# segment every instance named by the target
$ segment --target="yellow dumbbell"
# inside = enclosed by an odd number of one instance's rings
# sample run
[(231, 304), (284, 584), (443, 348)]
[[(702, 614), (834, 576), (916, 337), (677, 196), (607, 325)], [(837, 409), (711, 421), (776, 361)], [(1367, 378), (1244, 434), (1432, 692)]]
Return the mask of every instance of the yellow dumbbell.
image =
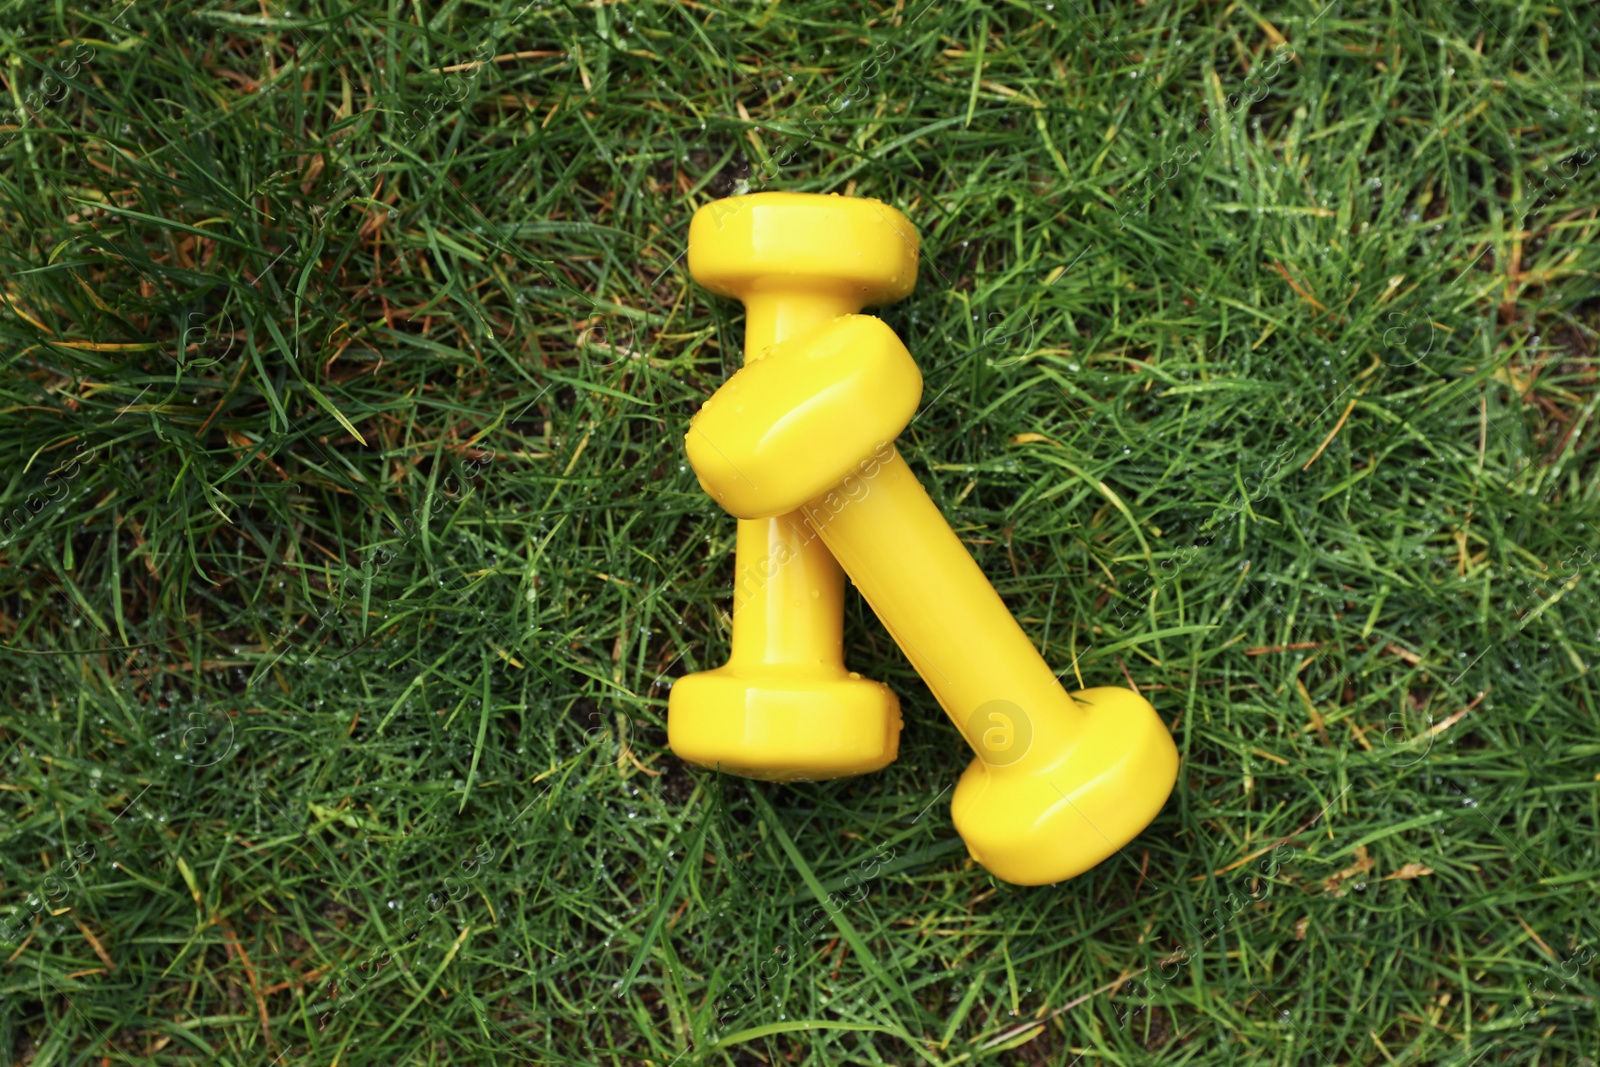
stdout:
[[(845, 669), (842, 652), (843, 577), (836, 561), (799, 514), (791, 511), (738, 522), (731, 655), (725, 666), (679, 678), (669, 693), (668, 742), (680, 759), (731, 773), (772, 780), (827, 779), (878, 770), (896, 757), (901, 720), (898, 698), (888, 687)], [(756, 359), (776, 342), (844, 315), (904, 298), (916, 284), (917, 232), (900, 212), (876, 200), (812, 194), (761, 193), (717, 201), (700, 208), (690, 222), (688, 260), (691, 276), (712, 292), (740, 299), (746, 306), (745, 358)]]
[(952, 818), (973, 857), (1003, 881), (1033, 885), (1069, 879), (1114, 854), (1154, 819), (1174, 785), (1179, 758), (1169, 732), (1148, 702), (1128, 689), (1098, 688), (1068, 695), (891, 444), (912, 417), (923, 390), (920, 372), (892, 330), (875, 318), (850, 314), (777, 346), (730, 378), (693, 419), (685, 444), (702, 486), (732, 514), (747, 521), (802, 509), (978, 756), (963, 774), (952, 799)]

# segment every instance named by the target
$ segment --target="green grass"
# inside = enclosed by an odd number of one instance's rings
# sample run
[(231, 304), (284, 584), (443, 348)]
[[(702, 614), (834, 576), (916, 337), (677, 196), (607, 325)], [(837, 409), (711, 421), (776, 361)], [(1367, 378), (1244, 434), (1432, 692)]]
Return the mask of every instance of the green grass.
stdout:
[[(1600, 137), (1592, 8), (1506, 2), (964, 5), (441, 3), (356, 3), (5, 6), (0, 35), (11, 128), (0, 134), (0, 528), (0, 920), (0, 1063), (101, 1064), (1592, 1064), (1599, 1053), (1600, 735), (1596, 371)], [(698, 488), (680, 447), (687, 417), (739, 361), (741, 309), (695, 287), (682, 261), (687, 221), (699, 203), (756, 187), (872, 195), (907, 211), (924, 241), (916, 294), (883, 312), (924, 368), (926, 407), (899, 446), (1051, 664), (1086, 685), (1136, 683), (1171, 725), (1185, 760), (1176, 791), (1155, 824), (1111, 862), (1055, 888), (1007, 887), (968, 860), (949, 822), (948, 790), (970, 756), (875, 618), (851, 600), (847, 660), (900, 692), (908, 720), (898, 763), (861, 780), (773, 787), (684, 767), (664, 746), (670, 679), (725, 659), (734, 525)], [(816, 898), (872, 871), (838, 914), (815, 920)]]

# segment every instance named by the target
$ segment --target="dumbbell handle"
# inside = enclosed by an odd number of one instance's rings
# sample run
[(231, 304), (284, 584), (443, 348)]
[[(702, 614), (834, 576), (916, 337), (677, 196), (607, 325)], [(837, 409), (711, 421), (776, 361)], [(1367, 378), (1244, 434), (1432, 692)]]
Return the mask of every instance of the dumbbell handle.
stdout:
[(1075, 743), (1086, 713), (1063, 688), (893, 445), (884, 445), (862, 465), (865, 472), (808, 501), (802, 510), (969, 744), (982, 755), (994, 748), (981, 734), (988, 719), (977, 712), (994, 701), (1012, 702), (1027, 717), (1032, 739), (1027, 755), (990, 767), (1001, 775), (1031, 773)]
[[(754, 668), (781, 664), (799, 669), (838, 670), (842, 661), (843, 578), (837, 563), (820, 543), (805, 530), (799, 516), (793, 513), (771, 519), (739, 520), (737, 529), (734, 604), (730, 665)], [(786, 292), (746, 297), (745, 359), (755, 359), (780, 339), (799, 334), (859, 308), (849, 296), (809, 294), (801, 300)]]

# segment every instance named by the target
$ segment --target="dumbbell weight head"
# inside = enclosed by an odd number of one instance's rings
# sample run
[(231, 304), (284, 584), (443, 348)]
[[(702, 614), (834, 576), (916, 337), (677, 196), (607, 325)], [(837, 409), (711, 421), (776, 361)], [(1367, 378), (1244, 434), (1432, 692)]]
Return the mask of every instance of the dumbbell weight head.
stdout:
[(715, 201), (699, 209), (690, 222), (688, 260), (691, 275), (708, 290), (747, 303), (775, 300), (822, 299), (842, 307), (841, 314), (897, 301), (910, 294), (916, 282), (919, 245), (916, 230), (901, 212), (875, 199), (799, 193), (769, 192)]

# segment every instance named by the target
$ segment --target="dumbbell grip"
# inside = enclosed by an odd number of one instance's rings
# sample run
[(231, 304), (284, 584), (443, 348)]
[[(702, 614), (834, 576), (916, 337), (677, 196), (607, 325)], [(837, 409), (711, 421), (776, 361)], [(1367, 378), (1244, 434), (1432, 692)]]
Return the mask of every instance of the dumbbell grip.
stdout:
[[(843, 578), (835, 561), (803, 524), (797, 512), (771, 519), (738, 521), (730, 663), (740, 668), (842, 674)], [(798, 300), (793, 293), (782, 291), (747, 295), (744, 352), (745, 362), (756, 359), (782, 338), (803, 333), (837, 317), (854, 312), (860, 306), (847, 294), (811, 293)]]
[(890, 444), (865, 462), (868, 474), (852, 477), (803, 505), (806, 516), (950, 717), (976, 751), (984, 752), (983, 738), (972, 736), (974, 712), (995, 700), (1012, 701), (1028, 717), (1032, 733), (1029, 757), (992, 769), (999, 773), (1032, 773), (1037, 761), (1056, 756), (1073, 745), (1086, 713), (1063, 688), (900, 455)]

